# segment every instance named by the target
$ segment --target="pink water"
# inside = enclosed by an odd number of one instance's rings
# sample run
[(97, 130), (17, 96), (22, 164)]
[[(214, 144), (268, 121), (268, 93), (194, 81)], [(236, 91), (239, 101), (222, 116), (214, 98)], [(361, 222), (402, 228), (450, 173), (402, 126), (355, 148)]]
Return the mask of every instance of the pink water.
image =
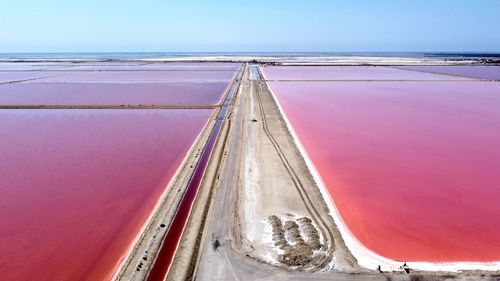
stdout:
[(500, 66), (401, 66), (400, 69), (414, 70), (435, 73), (454, 75), (465, 77), (475, 78), (496, 80), (500, 80)]
[(240, 64), (234, 63), (150, 63), (138, 65), (130, 65), (126, 64), (116, 65), (107, 65), (109, 64), (98, 65), (82, 63), (83, 64), (76, 65), (71, 68), (71, 70), (93, 70), (116, 71), (128, 71), (132, 70), (141, 71), (150, 71), (154, 70), (171, 71), (235, 71), (239, 68)]
[(401, 261), (425, 261), (438, 262), (471, 261), (483, 262), (500, 260), (500, 83), (486, 82), (271, 82), (270, 85), (289, 120), (324, 182), (347, 227), (364, 246), (385, 257)]
[(0, 105), (214, 105), (218, 103), (228, 86), (229, 82), (217, 82), (179, 83), (175, 82), (167, 83), (66, 83), (43, 82), (45, 83), (17, 83), (0, 85)]
[(0, 194), (0, 220), (3, 224), (0, 228), (0, 275), (2, 280), (109, 280), (120, 263), (188, 150), (211, 114), (211, 110), (52, 110), (0, 110)]
[(12, 82), (17, 81), (27, 80), (41, 78), (49, 77), (58, 76), (65, 74), (67, 74), (63, 72), (53, 71), (0, 71), (0, 83)]
[(233, 77), (236, 72), (231, 70), (229, 71), (99, 71), (77, 72), (71, 72), (72, 74), (62, 77), (57, 77), (44, 79), (40, 81), (47, 82), (45, 81), (54, 82), (60, 81), (69, 82), (83, 82), (87, 81), (112, 82), (140, 82), (163, 81), (188, 82), (189, 81), (212, 81), (229, 82)]
[(44, 63), (24, 63), (0, 62), (0, 71), (16, 71), (35, 70), (44, 69), (52, 66), (52, 65)]
[(280, 66), (278, 67), (265, 67), (261, 68), (264, 75), (267, 80), (354, 80), (458, 80), (465, 79), (453, 76), (419, 72), (407, 71), (399, 69), (387, 67), (363, 66)]

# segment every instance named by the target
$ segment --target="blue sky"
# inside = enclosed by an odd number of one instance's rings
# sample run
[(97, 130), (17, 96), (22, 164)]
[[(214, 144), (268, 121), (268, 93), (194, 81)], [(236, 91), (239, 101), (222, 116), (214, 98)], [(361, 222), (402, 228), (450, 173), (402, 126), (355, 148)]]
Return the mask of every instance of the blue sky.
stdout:
[(496, 0), (350, 0), (311, 0), (193, 1), (143, 0), (89, 0), (85, 1), (39, 0), (0, 0), (0, 52), (100, 52), (189, 51), (224, 52), (301, 51), (329, 51), (333, 52), (388, 51), (500, 52), (500, 1)]

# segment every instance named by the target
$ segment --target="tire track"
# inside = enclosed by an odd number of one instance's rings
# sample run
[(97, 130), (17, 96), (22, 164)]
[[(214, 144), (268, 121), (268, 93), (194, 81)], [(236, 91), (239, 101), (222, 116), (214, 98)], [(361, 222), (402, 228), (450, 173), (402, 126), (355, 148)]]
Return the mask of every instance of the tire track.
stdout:
[[(297, 191), (307, 210), (313, 219), (317, 224), (325, 240), (329, 238), (330, 246), (325, 250), (328, 254), (325, 259), (319, 264), (314, 266), (315, 269), (319, 270), (332, 260), (334, 248), (334, 236), (331, 230), (321, 216), (319, 211), (316, 209), (303, 184), (299, 177), (289, 162), (281, 147), (272, 134), (268, 127), (266, 116), (262, 101), (262, 92), (270, 90), (263, 88), (263, 82), (267, 87), (267, 83), (256, 80), (255, 81), (251, 81), (253, 85), (257, 90), (255, 94), (258, 101), (260, 114), (262, 119), (262, 125), (266, 135), (271, 142), (286, 170), (292, 180)], [(260, 70), (258, 70), (261, 78)], [(326, 248), (327, 243), (324, 243)]]

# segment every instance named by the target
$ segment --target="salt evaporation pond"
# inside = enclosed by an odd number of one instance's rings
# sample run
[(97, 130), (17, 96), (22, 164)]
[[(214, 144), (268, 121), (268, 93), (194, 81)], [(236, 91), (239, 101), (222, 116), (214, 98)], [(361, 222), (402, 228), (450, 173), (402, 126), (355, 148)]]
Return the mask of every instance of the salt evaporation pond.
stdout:
[(111, 105), (115, 106), (124, 105), (184, 105), (188, 106), (197, 105), (213, 105), (218, 104), (229, 84), (229, 82), (197, 82), (179, 83), (175, 82), (163, 83), (86, 83), (76, 82), (72, 83), (60, 82), (48, 82), (16, 83), (0, 85), (0, 105)]
[(210, 116), (212, 110), (0, 110), (0, 194), (0, 220), (3, 226), (0, 230), (0, 275), (3, 280), (109, 280), (127, 253), (161, 195)]
[(500, 66), (472, 66), (467, 66), (402, 66), (397, 68), (404, 69), (428, 72), (466, 77), (483, 79), (500, 80)]
[(63, 72), (49, 71), (48, 71), (0, 71), (0, 83), (5, 83), (19, 81), (34, 79), (45, 78), (47, 77), (60, 76), (68, 73)]
[(261, 68), (264, 75), (267, 80), (305, 80), (310, 81), (333, 80), (460, 80), (465, 78), (456, 77), (447, 75), (438, 75), (429, 73), (409, 71), (394, 68), (377, 66), (339, 66), (335, 67), (327, 66), (280, 66), (276, 67), (267, 67)]
[(55, 66), (53, 64), (39, 63), (23, 63), (19, 62), (15, 63), (11, 62), (0, 62), (0, 71), (17, 71), (36, 70), (40, 70)]
[[(240, 64), (234, 63), (180, 63), (170, 62), (168, 63), (164, 62), (162, 63), (149, 63), (138, 65), (129, 65), (125, 64), (121, 65), (110, 65), (106, 64), (100, 65), (91, 65), (83, 63), (72, 67), (71, 70), (76, 70), (80, 71), (85, 70), (113, 71), (182, 71), (235, 71), (239, 68)], [(53, 69), (59, 69), (58, 67)], [(1, 70), (1, 64), (0, 67)]]
[(43, 82), (59, 82), (57, 81), (70, 82), (94, 81), (103, 82), (135, 82), (168, 81), (182, 82), (197, 81), (221, 81), (219, 82), (230, 81), (233, 77), (236, 71), (229, 71), (99, 71), (77, 72), (71, 72), (72, 74), (65, 76), (42, 79)]
[(320, 175), (344, 223), (362, 245), (384, 257), (399, 261), (448, 262), (481, 262), (500, 261), (500, 83), (475, 81), (447, 82), (270, 82), (271, 87), (304, 148)]

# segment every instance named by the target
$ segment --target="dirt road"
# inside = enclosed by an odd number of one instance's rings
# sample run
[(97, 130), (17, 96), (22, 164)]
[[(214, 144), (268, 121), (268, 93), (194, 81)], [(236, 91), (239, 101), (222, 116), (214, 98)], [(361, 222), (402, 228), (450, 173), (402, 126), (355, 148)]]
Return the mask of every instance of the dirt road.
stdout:
[(224, 155), (208, 214), (194, 271), (189, 279), (196, 280), (420, 280), (463, 280), (494, 279), (494, 276), (479, 276), (477, 272), (463, 273), (413, 273), (399, 272), (383, 273), (360, 268), (346, 247), (320, 192), (285, 123), (266, 83), (262, 80), (258, 69), (251, 66), (246, 69), (231, 115), (231, 125), (223, 151)]

